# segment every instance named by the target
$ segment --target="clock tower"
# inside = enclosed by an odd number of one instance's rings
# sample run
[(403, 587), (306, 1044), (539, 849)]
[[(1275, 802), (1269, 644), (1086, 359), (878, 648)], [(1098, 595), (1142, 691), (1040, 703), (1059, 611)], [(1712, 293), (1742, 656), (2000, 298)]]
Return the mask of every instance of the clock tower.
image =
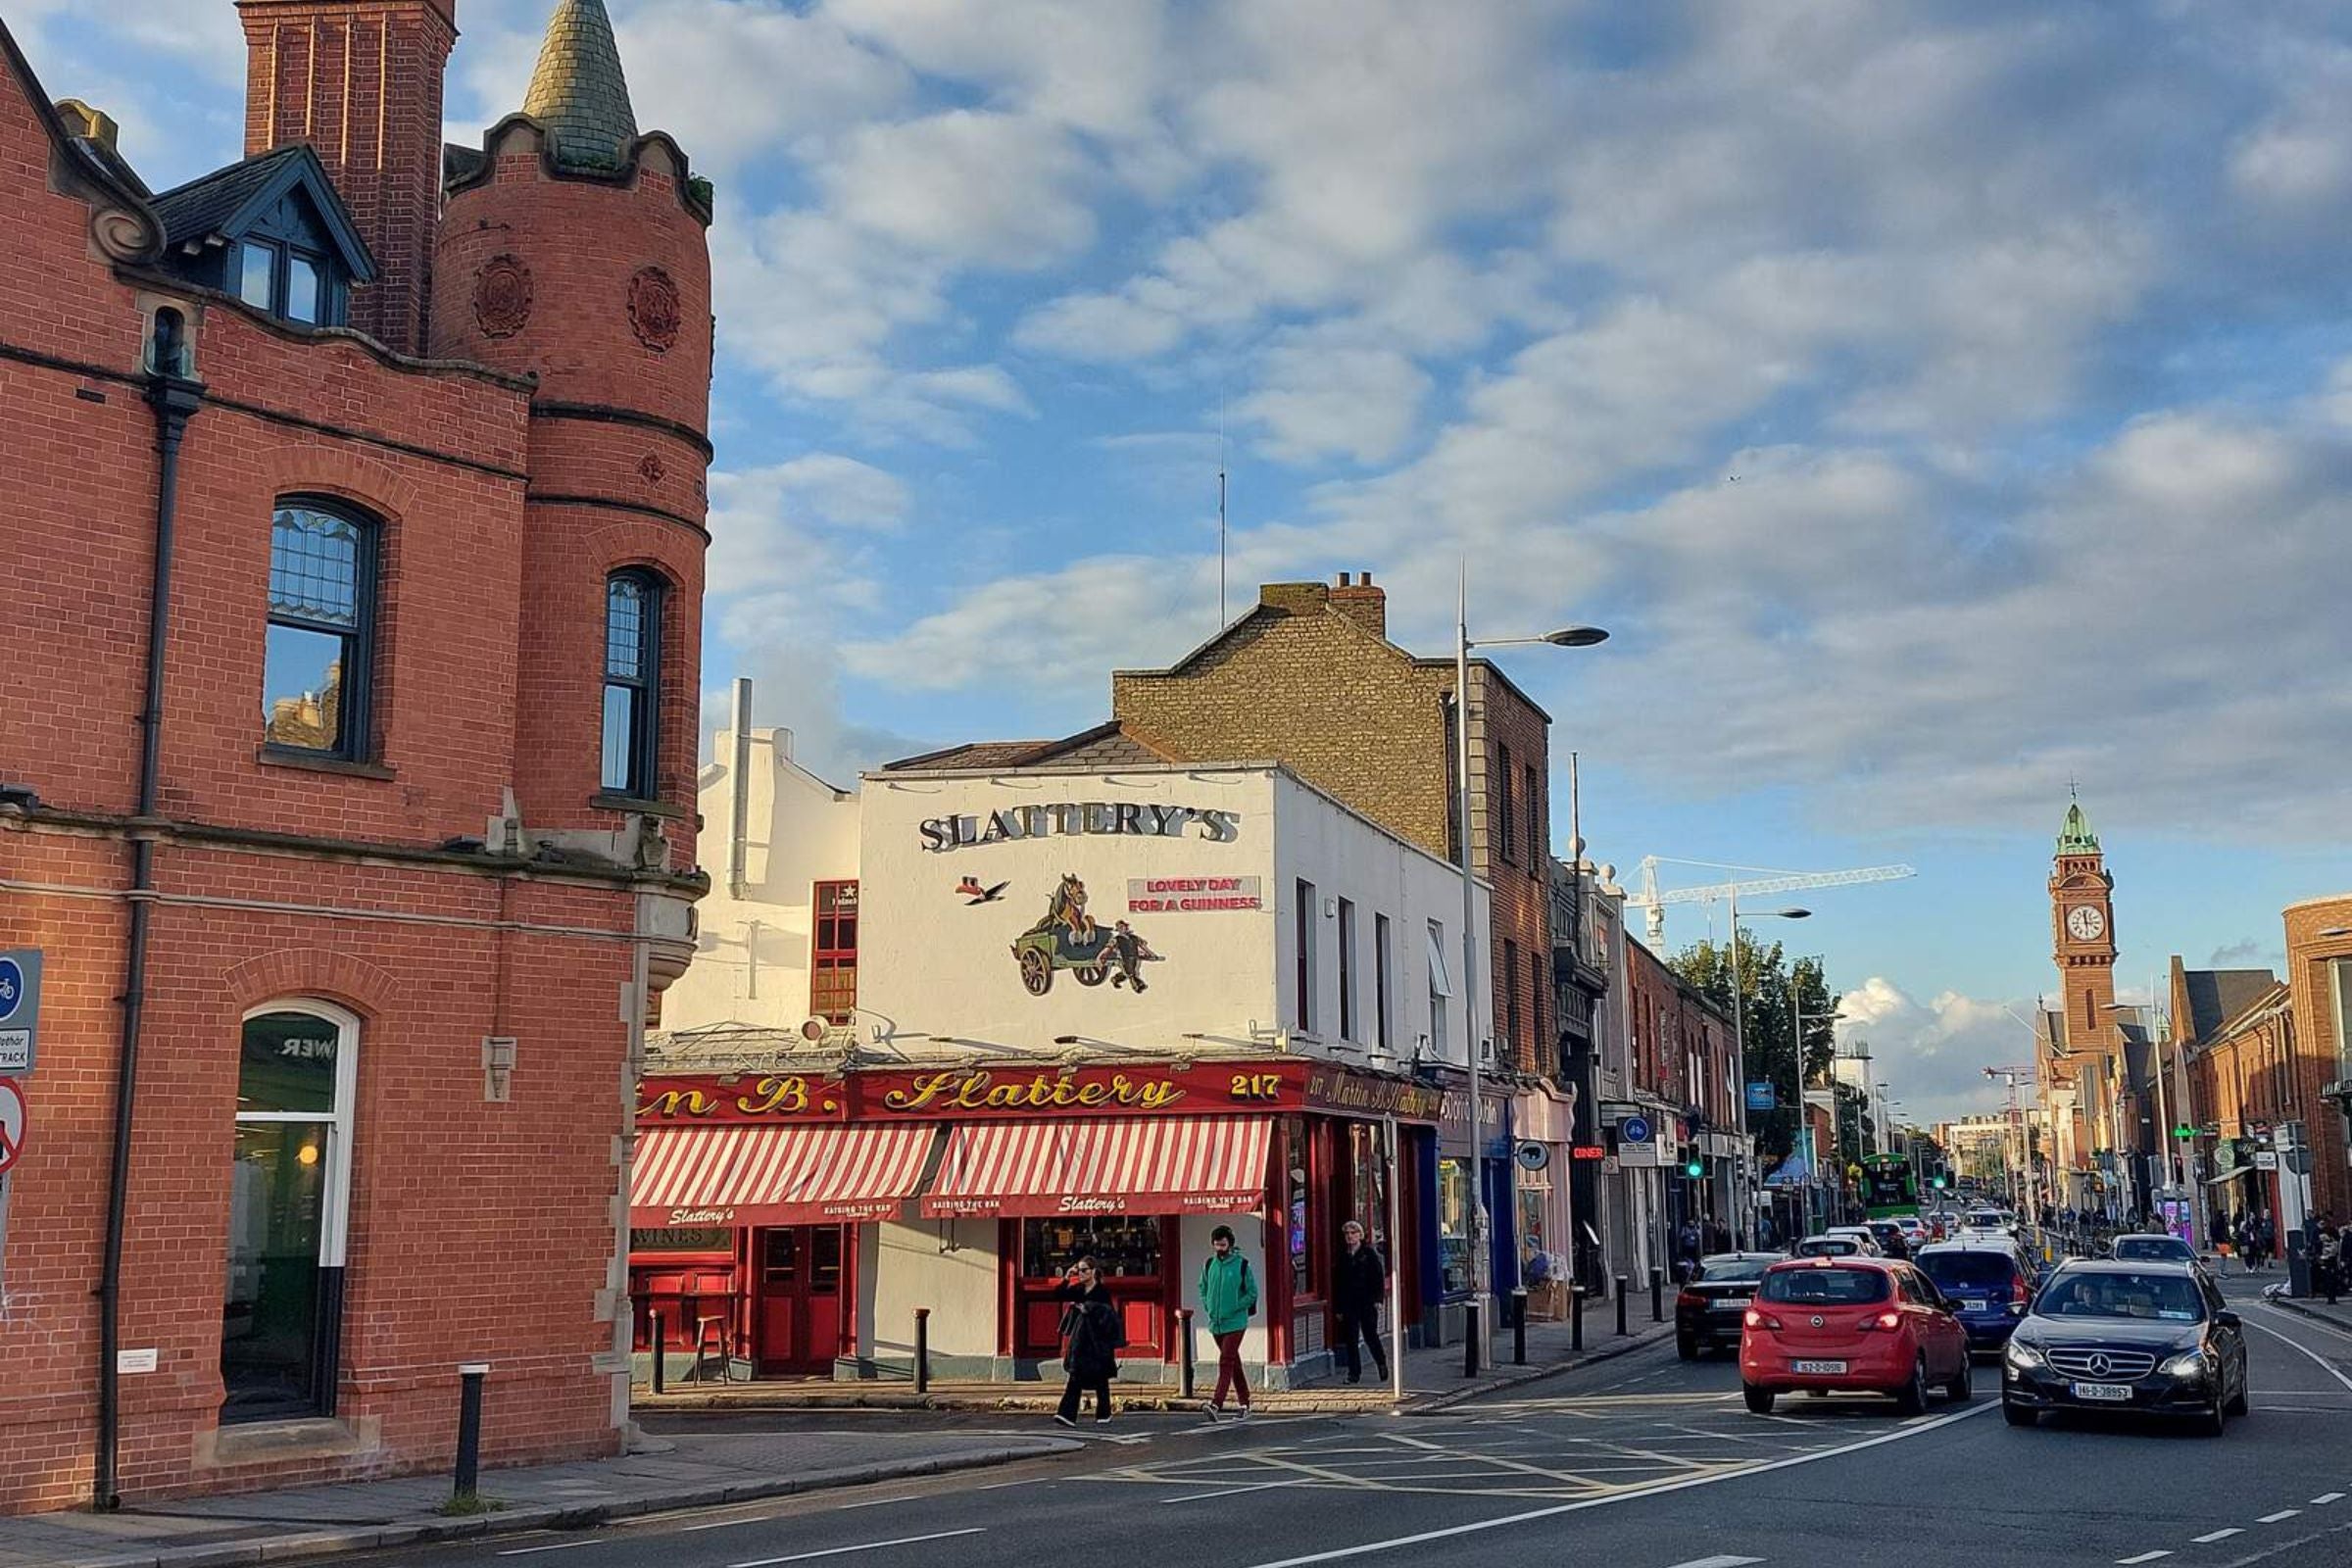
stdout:
[(2105, 871), (2100, 846), (2078, 800), (2071, 801), (2057, 843), (2053, 870), (2048, 883), (2052, 907), (2054, 958), (2060, 974), (2065, 1042), (2072, 1053), (2094, 1051), (2110, 1055), (2116, 1054), (2119, 1037), (2113, 1014), (2105, 1009), (2114, 1002), (2113, 968), (2117, 953), (2112, 903), (2113, 878)]

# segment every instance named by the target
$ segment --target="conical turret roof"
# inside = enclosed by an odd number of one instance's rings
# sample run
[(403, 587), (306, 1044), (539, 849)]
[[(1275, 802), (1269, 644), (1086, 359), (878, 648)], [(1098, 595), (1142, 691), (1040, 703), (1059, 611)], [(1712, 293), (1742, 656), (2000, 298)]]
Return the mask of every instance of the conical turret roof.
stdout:
[(639, 134), (612, 24), (603, 0), (560, 0), (548, 25), (542, 49), (522, 109), (549, 129), (558, 165), (601, 169), (617, 168)]

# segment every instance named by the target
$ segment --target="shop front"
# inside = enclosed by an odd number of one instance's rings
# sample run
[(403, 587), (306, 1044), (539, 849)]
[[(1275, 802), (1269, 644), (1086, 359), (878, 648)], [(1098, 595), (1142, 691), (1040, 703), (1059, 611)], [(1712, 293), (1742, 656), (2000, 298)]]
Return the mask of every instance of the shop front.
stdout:
[(911, 1366), (913, 1317), (924, 1313), (934, 1375), (1007, 1380), (1056, 1375), (1062, 1306), (1054, 1291), (1079, 1256), (1095, 1258), (1126, 1327), (1122, 1378), (1172, 1381), (1187, 1350), (1182, 1326), (1214, 1225), (1230, 1224), (1260, 1273), (1264, 1309), (1243, 1351), (1278, 1384), (1320, 1369), (1329, 1338), (1329, 1279), (1341, 1223), (1359, 1216), (1383, 1250), (1400, 1233), (1405, 1269), (1417, 1268), (1418, 1183), (1397, 1168), (1434, 1141), (1438, 1094), (1410, 1080), (1290, 1058), (1131, 1065), (956, 1064), (908, 1070), (653, 1078), (642, 1087), (632, 1189), (631, 1277), (642, 1363), (662, 1344), (670, 1377), (901, 1376)]

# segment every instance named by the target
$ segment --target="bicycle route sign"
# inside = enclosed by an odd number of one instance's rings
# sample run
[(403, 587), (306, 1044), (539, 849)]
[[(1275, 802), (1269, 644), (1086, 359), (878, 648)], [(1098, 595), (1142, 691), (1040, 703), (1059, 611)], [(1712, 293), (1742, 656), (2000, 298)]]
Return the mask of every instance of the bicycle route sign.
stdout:
[(35, 1063), (42, 955), (39, 949), (0, 950), (0, 1077), (29, 1075)]

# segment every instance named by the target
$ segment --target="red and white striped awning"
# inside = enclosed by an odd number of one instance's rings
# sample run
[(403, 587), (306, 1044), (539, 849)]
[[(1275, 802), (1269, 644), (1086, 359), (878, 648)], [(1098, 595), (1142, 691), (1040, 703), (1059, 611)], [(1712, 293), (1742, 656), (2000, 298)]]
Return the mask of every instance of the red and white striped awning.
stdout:
[(787, 1225), (861, 1221), (894, 1215), (918, 1182), (937, 1130), (933, 1125), (820, 1125), (658, 1127), (641, 1132), (631, 1179), (631, 1224), (642, 1227)]
[(936, 1177), (919, 1209), (925, 1217), (1202, 1212), (1243, 1213), (1258, 1210), (1265, 1199), (1271, 1118), (1250, 1116), (1151, 1117), (955, 1124)]

